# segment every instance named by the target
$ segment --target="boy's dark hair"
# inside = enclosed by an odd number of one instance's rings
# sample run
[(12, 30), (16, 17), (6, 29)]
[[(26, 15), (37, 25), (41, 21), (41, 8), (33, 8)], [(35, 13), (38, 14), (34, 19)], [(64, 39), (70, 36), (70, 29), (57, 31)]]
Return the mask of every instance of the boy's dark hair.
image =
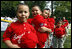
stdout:
[(24, 3), (19, 3), (18, 5), (17, 3), (16, 10), (17, 11), (19, 5), (24, 5)]
[(46, 8), (41, 11), (43, 12), (45, 10), (49, 10), (50, 12), (50, 9), (48, 8)]
[(38, 6), (40, 9), (39, 5), (33, 5), (32, 7)]
[(18, 6), (21, 5), (25, 5), (29, 7), (29, 6), (23, 3), (19, 3), (17, 6), (16, 11), (18, 10)]
[(37, 6), (40, 10), (42, 9), (38, 6), (40, 5), (34, 5), (31, 7), (33, 7)]
[(43, 9), (45, 10), (49, 10), (50, 12), (50, 9), (48, 8)]
[[(29, 7), (28, 5), (23, 3), (19, 3), (16, 8), (16, 12), (17, 12), (19, 5), (25, 5)], [(17, 16), (16, 15), (16, 17), (17, 17)]]

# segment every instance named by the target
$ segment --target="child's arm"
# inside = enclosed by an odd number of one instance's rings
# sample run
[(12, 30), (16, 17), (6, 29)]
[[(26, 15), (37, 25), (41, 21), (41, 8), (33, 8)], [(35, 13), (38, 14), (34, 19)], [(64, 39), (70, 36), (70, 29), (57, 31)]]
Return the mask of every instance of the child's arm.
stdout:
[(65, 28), (68, 24), (68, 22), (64, 22), (63, 26), (64, 24)]
[(10, 48), (20, 48), (18, 46), (11, 43), (10, 38), (12, 35), (13, 30), (11, 26), (11, 23), (10, 26), (9, 25), (3, 35), (3, 42)]
[(66, 35), (62, 35), (62, 39), (64, 36)]
[(68, 36), (67, 26), (66, 28), (65, 26), (65, 33), (66, 31), (65, 36)]
[(46, 27), (40, 27), (39, 30), (41, 32), (52, 32), (52, 30)]
[(4, 41), (6, 45), (10, 48), (20, 48), (18, 45), (12, 44), (10, 40), (5, 40), (7, 41)]

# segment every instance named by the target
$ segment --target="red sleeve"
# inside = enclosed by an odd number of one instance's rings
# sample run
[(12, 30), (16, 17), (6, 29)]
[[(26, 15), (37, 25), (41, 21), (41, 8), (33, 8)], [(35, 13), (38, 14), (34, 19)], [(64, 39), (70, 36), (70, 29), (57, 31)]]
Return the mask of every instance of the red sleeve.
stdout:
[(65, 27), (68, 25), (68, 21), (66, 20), (62, 21), (67, 23), (64, 24), (64, 28)]
[(65, 23), (64, 26), (66, 27), (68, 24), (69, 23)]
[(3, 41), (8, 40), (10, 40), (11, 35), (12, 31), (12, 29), (10, 25), (6, 30), (3, 35)]
[(55, 23), (55, 22), (54, 18), (50, 18), (51, 21), (54, 25)]
[(39, 15), (37, 15), (37, 21), (39, 24), (44, 23), (44, 19), (43, 16)]
[(64, 25), (65, 28), (68, 24), (68, 23), (67, 21)]
[(63, 22), (68, 22), (68, 20), (63, 20)]
[(41, 27), (45, 25), (43, 24), (47, 24), (47, 21), (46, 23), (43, 17), (44, 16), (38, 15), (36, 15), (33, 19), (32, 23), (34, 23), (37, 27)]
[(50, 18), (50, 22), (49, 23), (52, 30), (53, 33), (54, 31), (54, 24), (55, 22), (53, 18)]

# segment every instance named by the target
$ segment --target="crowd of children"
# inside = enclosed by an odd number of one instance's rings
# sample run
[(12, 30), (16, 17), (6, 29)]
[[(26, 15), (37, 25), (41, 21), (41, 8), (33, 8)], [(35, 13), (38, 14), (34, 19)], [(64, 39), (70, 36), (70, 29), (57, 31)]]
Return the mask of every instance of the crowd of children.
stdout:
[(16, 13), (18, 20), (15, 22), (10, 23), (8, 27), (3, 35), (3, 42), (10, 48), (62, 48), (63, 46), (63, 38), (66, 34), (66, 26), (68, 25), (68, 21), (64, 18), (64, 19), (65, 20), (61, 21), (62, 20), (58, 21), (57, 25), (55, 25), (55, 19), (56, 17), (55, 16), (51, 18), (50, 17), (50, 9), (43, 9), (45, 10), (41, 11), (40, 7), (36, 5), (32, 7), (32, 12), (33, 18), (29, 18), (28, 20), (28, 18), (30, 14), (28, 5), (20, 4), (19, 4), (17, 8), (17, 15)]

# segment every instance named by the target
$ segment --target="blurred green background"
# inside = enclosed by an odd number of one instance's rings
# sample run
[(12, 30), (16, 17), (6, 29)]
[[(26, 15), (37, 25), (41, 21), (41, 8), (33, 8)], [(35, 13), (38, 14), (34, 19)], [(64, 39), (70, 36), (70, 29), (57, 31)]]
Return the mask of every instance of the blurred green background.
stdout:
[[(37, 5), (41, 8), (42, 12), (43, 10), (47, 5), (47, 8), (49, 8), (49, 5), (46, 4), (51, 3), (50, 7), (51, 11), (51, 16), (55, 15), (58, 19), (59, 16), (60, 18), (65, 17), (66, 17), (66, 18), (69, 22), (70, 24), (71, 20), (71, 1), (23, 1), (25, 2), (23, 3), (28, 5), (30, 10), (30, 14), (29, 18), (32, 18), (32, 15), (31, 10), (32, 6)], [(21, 1), (1, 1), (1, 16), (4, 17), (6, 16), (11, 17), (11, 18), (16, 16), (16, 8), (19, 3), (21, 3)]]

